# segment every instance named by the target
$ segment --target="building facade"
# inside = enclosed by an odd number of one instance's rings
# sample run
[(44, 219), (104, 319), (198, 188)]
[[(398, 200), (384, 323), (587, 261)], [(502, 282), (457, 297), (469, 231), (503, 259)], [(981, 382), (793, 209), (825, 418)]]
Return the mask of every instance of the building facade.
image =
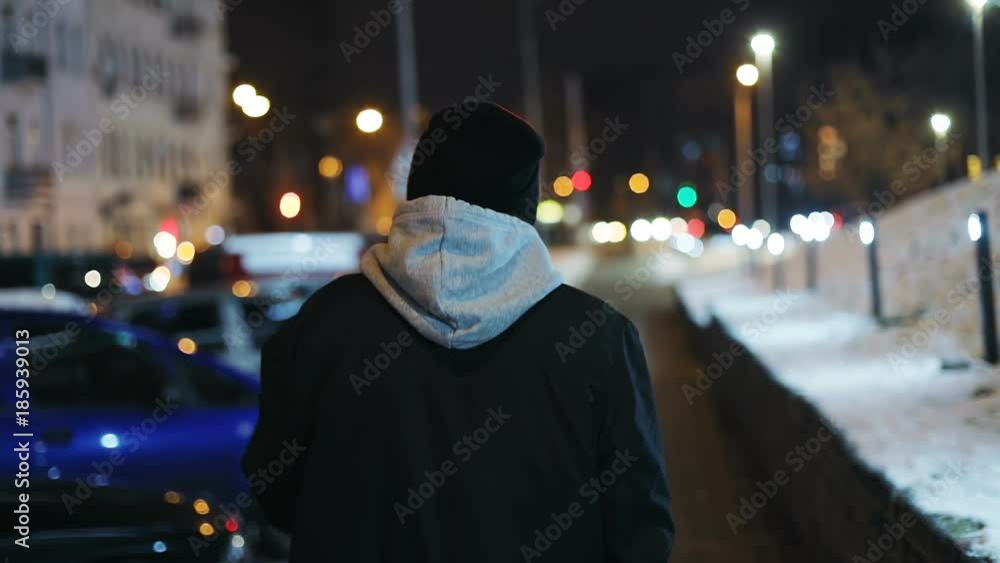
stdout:
[(110, 252), (114, 248), (134, 249), (136, 256), (153, 252), (152, 237), (167, 224), (178, 231), (179, 239), (202, 243), (207, 226), (226, 223), (229, 198), (226, 119), (229, 58), (225, 51), (224, 4), (211, 0), (0, 0), (0, 25), (3, 43), (0, 58), (0, 165), (0, 254)]

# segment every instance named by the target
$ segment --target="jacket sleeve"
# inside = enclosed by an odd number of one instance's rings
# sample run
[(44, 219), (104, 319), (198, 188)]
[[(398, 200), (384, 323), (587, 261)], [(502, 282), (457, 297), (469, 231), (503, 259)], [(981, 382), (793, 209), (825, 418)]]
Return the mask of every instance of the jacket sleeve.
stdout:
[(614, 351), (609, 383), (607, 416), (601, 446), (601, 468), (626, 466), (616, 483), (609, 487), (604, 500), (604, 524), (607, 554), (606, 560), (613, 563), (667, 562), (675, 539), (675, 531), (660, 428), (653, 391), (641, 341), (634, 325), (626, 320), (621, 337)]
[(306, 455), (309, 449), (308, 430), (311, 419), (307, 414), (309, 410), (305, 402), (308, 397), (308, 371), (303, 373), (301, 356), (303, 319), (301, 313), (285, 322), (263, 347), (261, 354), (261, 389), (259, 397), (259, 416), (256, 428), (242, 459), (242, 466), (247, 477), (247, 482), (267, 520), (273, 526), (286, 532), (291, 530)]

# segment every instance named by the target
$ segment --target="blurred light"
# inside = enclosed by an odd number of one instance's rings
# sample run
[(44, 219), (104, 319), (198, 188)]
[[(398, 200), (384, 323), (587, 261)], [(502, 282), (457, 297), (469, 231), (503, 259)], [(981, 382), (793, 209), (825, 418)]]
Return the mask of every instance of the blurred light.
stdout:
[(657, 217), (651, 222), (652, 237), (656, 240), (662, 242), (668, 240), (672, 233), (672, 229), (670, 221), (663, 217)]
[(671, 230), (674, 235), (686, 234), (688, 230), (688, 223), (684, 219), (679, 217), (676, 217), (670, 220)]
[(234, 296), (241, 298), (249, 297), (252, 292), (252, 285), (249, 281), (245, 280), (239, 280), (234, 282), (231, 289)]
[(815, 241), (820, 242), (826, 241), (830, 237), (831, 233), (831, 228), (823, 227), (814, 229), (812, 233), (812, 237)]
[(239, 529), (239, 524), (237, 520), (233, 518), (226, 519), (225, 527), (228, 532), (233, 533), (237, 532)]
[(266, 96), (256, 95), (241, 106), (244, 114), (252, 118), (258, 118), (267, 114), (271, 106), (270, 100)]
[(610, 232), (609, 225), (605, 222), (602, 221), (595, 224), (591, 230), (591, 237), (596, 243), (603, 244), (609, 242), (610, 238)]
[(209, 522), (204, 522), (199, 526), (198, 531), (204, 536), (210, 536), (214, 534), (215, 530), (213, 526)]
[(383, 116), (377, 109), (367, 108), (359, 112), (356, 118), (356, 124), (359, 130), (365, 133), (372, 133), (376, 132), (382, 127), (384, 120)]
[(675, 246), (678, 251), (688, 254), (695, 248), (696, 239), (692, 236), (688, 234), (683, 234), (676, 238)]
[(692, 208), (697, 204), (698, 196), (696, 189), (692, 185), (686, 184), (681, 186), (677, 193), (677, 200), (680, 205), (685, 208)]
[(779, 233), (774, 233), (767, 237), (767, 249), (769, 253), (775, 256), (779, 256), (784, 252), (785, 246), (784, 236)]
[(564, 217), (563, 222), (570, 226), (578, 226), (583, 219), (583, 210), (579, 205), (572, 203), (567, 203), (564, 207)]
[(631, 176), (629, 180), (629, 187), (635, 194), (642, 194), (649, 190), (650, 182), (649, 177), (642, 173), (636, 173)]
[(236, 105), (242, 107), (251, 102), (257, 95), (256, 88), (249, 84), (241, 84), (235, 88), (232, 93), (232, 99)]
[(197, 343), (189, 337), (184, 337), (178, 340), (177, 346), (180, 351), (185, 354), (191, 355), (197, 352)]
[(702, 156), (702, 150), (700, 146), (697, 142), (692, 140), (685, 143), (682, 148), (681, 152), (685, 159), (690, 162), (696, 162)]
[(556, 224), (562, 221), (564, 216), (564, 212), (562, 204), (555, 200), (546, 200), (539, 203), (537, 208), (536, 215), (538, 221), (543, 224)]
[(978, 241), (982, 236), (982, 226), (980, 218), (977, 214), (970, 214), (968, 221), (968, 231), (970, 239), (974, 242)]
[(184, 241), (177, 246), (176, 253), (178, 260), (183, 264), (190, 264), (194, 259), (196, 251), (195, 246), (191, 241)]
[(952, 124), (951, 118), (944, 114), (938, 113), (933, 115), (930, 119), (931, 128), (938, 136), (942, 137), (946, 135), (950, 129)]
[(632, 224), (630, 230), (632, 238), (638, 242), (648, 242), (652, 237), (652, 225), (647, 219), (637, 219)]
[(177, 246), (177, 240), (174, 235), (166, 231), (160, 231), (153, 237), (153, 244), (156, 251), (159, 256), (164, 259), (170, 259), (176, 254)]
[(735, 212), (729, 209), (724, 209), (717, 215), (717, 221), (721, 228), (728, 230), (733, 228), (738, 220)]
[(619, 243), (625, 240), (628, 235), (627, 228), (621, 221), (616, 221), (608, 223), (608, 241), (612, 243)]
[(126, 260), (132, 257), (133, 251), (133, 246), (130, 242), (126, 241), (117, 241), (114, 247), (114, 251), (117, 257), (123, 260)]
[(242, 535), (238, 534), (234, 534), (231, 539), (231, 544), (233, 547), (238, 549), (244, 547), (245, 543), (245, 540)]
[(40, 291), (43, 298), (50, 300), (55, 298), (56, 293), (56, 289), (54, 285), (49, 283), (42, 286)]
[(688, 253), (691, 258), (697, 258), (703, 255), (705, 246), (701, 240), (695, 239), (691, 249)]
[(833, 214), (827, 211), (824, 211), (820, 213), (823, 223), (828, 229), (832, 229), (836, 223), (835, 218)]
[(218, 245), (224, 242), (226, 236), (225, 229), (218, 225), (212, 225), (207, 228), (205, 232), (205, 240), (211, 245)]
[(379, 235), (384, 236), (388, 236), (391, 230), (393, 220), (391, 216), (381, 216), (376, 222), (376, 231)]
[(178, 504), (182, 502), (183, 496), (179, 493), (175, 491), (167, 491), (164, 495), (164, 499), (167, 503), (172, 504)]
[(368, 202), (371, 197), (372, 190), (371, 181), (368, 171), (364, 165), (352, 165), (347, 169), (345, 181), (345, 185), (348, 198), (352, 203), (361, 204)]
[(772, 230), (771, 225), (767, 221), (762, 219), (758, 219), (752, 224), (752, 228), (755, 229), (761, 233), (762, 237), (767, 238), (765, 237), (769, 236)]
[(101, 446), (107, 449), (114, 449), (120, 446), (120, 441), (116, 434), (108, 433), (101, 436), (100, 441)]
[(731, 234), (734, 244), (740, 247), (747, 245), (749, 238), (750, 229), (743, 224), (739, 224), (733, 228)]
[(791, 218), (790, 223), (790, 227), (793, 233), (801, 235), (802, 231), (806, 228), (808, 224), (808, 219), (804, 215), (800, 214), (796, 214)]
[(574, 190), (574, 184), (571, 178), (564, 176), (559, 176), (553, 183), (554, 192), (559, 196), (566, 197), (570, 196)]
[(576, 190), (585, 192), (591, 188), (592, 184), (592, 177), (590, 173), (584, 170), (579, 170), (572, 175), (571, 180)]
[(91, 270), (86, 273), (84, 277), (84, 281), (87, 286), (91, 288), (96, 288), (100, 285), (101, 281), (101, 274), (95, 270)]
[(776, 46), (774, 37), (764, 32), (753, 37), (751, 41), (751, 49), (758, 55), (767, 56), (772, 54)]
[(163, 553), (167, 551), (167, 545), (162, 541), (156, 541), (153, 543), (152, 550), (156, 553)]
[(868, 220), (864, 220), (859, 225), (859, 238), (864, 245), (868, 245), (872, 244), (875, 238), (875, 231), (873, 223)]
[(988, 2), (990, 0), (966, 0), (967, 4), (976, 12), (982, 11)]
[(690, 220), (687, 224), (687, 232), (694, 237), (700, 238), (705, 235), (706, 230), (706, 226), (705, 222), (697, 218), (695, 218)]
[(298, 194), (292, 192), (288, 192), (283, 194), (279, 202), (279, 209), (282, 216), (290, 219), (295, 217), (301, 212), (301, 200)]
[(313, 247), (313, 239), (308, 233), (299, 233), (293, 236), (291, 245), (293, 250), (297, 253), (302, 254), (309, 252)]
[(725, 209), (723, 205), (716, 202), (714, 202), (709, 205), (707, 210), (708, 216), (712, 221), (717, 221), (718, 215), (723, 209)]
[(343, 164), (341, 160), (336, 157), (327, 155), (321, 158), (318, 165), (320, 175), (326, 178), (332, 179), (340, 176), (343, 170)]
[(759, 71), (755, 65), (749, 64), (744, 64), (739, 67), (736, 72), (736, 77), (740, 84), (749, 87), (756, 85), (759, 79)]
[(210, 508), (207, 502), (203, 499), (196, 499), (193, 504), (193, 508), (196, 513), (200, 515), (205, 515), (210, 512)]
[(171, 274), (169, 269), (164, 266), (159, 266), (152, 271), (149, 275), (149, 287), (152, 291), (161, 292), (167, 288), (171, 279)]
[(757, 250), (761, 248), (764, 242), (764, 237), (761, 231), (755, 228), (751, 228), (747, 234), (747, 239), (746, 244), (749, 249), (753, 250)]

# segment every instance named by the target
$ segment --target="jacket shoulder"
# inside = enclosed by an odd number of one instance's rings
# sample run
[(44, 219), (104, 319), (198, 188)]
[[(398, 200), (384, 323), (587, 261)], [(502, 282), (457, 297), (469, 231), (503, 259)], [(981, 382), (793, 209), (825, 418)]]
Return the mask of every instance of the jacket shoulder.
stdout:
[(575, 313), (582, 314), (589, 312), (603, 311), (608, 317), (608, 326), (613, 329), (620, 330), (632, 324), (629, 318), (611, 303), (578, 288), (564, 284), (554, 290), (547, 298), (555, 307), (562, 309), (571, 314)]

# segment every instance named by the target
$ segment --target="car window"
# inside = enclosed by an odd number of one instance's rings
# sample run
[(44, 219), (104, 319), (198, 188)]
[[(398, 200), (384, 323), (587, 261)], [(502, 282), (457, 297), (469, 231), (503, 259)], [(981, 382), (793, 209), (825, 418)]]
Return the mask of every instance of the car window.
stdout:
[(255, 405), (257, 401), (257, 395), (247, 382), (232, 374), (196, 356), (189, 356), (182, 354), (174, 355), (175, 371), (183, 381), (183, 385), (191, 389), (201, 404), (223, 406), (246, 406)]
[(127, 330), (111, 331), (100, 330), (84, 321), (28, 323), (26, 327), (31, 333), (31, 353), (33, 371), (31, 377), (32, 391), (39, 407), (126, 407), (149, 408), (155, 405), (156, 400), (165, 396), (167, 377), (157, 357), (157, 351)]
[(187, 301), (179, 299), (169, 299), (156, 303), (146, 304), (136, 309), (130, 320), (132, 323), (169, 334), (178, 334), (204, 330), (218, 329), (220, 325), (219, 309), (216, 300), (200, 301)]

